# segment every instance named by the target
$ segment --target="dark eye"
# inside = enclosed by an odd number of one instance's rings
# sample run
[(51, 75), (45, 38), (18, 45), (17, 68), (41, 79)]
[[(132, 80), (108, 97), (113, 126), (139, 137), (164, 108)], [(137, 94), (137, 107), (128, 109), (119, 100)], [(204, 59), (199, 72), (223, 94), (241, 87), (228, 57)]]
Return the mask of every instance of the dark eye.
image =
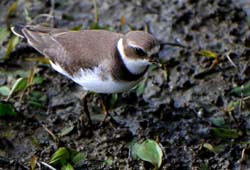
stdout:
[(145, 51), (140, 48), (135, 48), (135, 53), (139, 56), (146, 56), (147, 55)]

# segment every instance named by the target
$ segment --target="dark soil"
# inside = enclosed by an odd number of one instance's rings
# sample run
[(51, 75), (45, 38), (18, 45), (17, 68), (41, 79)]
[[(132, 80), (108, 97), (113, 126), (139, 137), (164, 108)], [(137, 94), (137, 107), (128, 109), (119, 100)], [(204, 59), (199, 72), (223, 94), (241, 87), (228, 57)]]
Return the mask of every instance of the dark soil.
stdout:
[[(98, 4), (99, 18), (98, 27), (124, 33), (132, 29), (141, 30), (146, 29), (162, 42), (178, 44), (174, 46), (167, 44), (161, 46), (160, 58), (166, 69), (152, 67), (141, 85), (145, 85), (144, 91), (134, 90), (118, 95), (118, 99), (114, 101), (114, 95), (102, 95), (103, 100), (113, 119), (99, 127), (103, 116), (98, 96), (93, 94), (89, 106), (94, 124), (92, 128), (86, 126), (87, 118), (81, 116), (81, 106), (80, 99), (84, 92), (78, 86), (40, 62), (29, 62), (25, 59), (41, 57), (36, 51), (28, 47), (26, 41), (21, 41), (12, 52), (9, 59), (0, 61), (0, 85), (11, 85), (19, 76), (21, 71), (27, 72), (34, 66), (37, 75), (44, 78), (44, 83), (32, 86), (28, 91), (37, 91), (46, 96), (43, 107), (34, 107), (28, 101), (30, 94), (25, 93), (21, 101), (19, 95), (12, 97), (9, 101), (15, 108), (19, 116), (15, 118), (0, 118), (0, 169), (29, 169), (31, 159), (36, 157), (38, 162), (36, 168), (47, 169), (41, 162), (49, 162), (54, 152), (60, 147), (72, 148), (85, 154), (87, 158), (74, 169), (154, 169), (151, 165), (140, 160), (131, 159), (130, 146), (131, 141), (142, 141), (149, 138), (160, 142), (164, 153), (161, 169), (250, 169), (249, 155), (250, 115), (249, 100), (243, 89), (240, 94), (231, 92), (236, 87), (245, 87), (250, 80), (250, 0), (235, 1), (231, 0), (185, 0), (161, 1), (153, 0), (103, 1), (99, 0)], [(17, 8), (8, 15), (8, 10), (15, 1), (2, 0), (0, 4), (0, 26), (4, 27), (19, 23), (27, 23), (27, 16), (32, 18), (38, 17), (33, 22), (37, 24), (46, 22), (47, 17), (43, 17), (39, 14), (47, 14), (51, 11), (54, 16), (54, 27), (72, 28), (82, 26), (82, 30), (92, 28), (94, 21), (94, 10), (92, 1), (69, 0), (63, 1), (55, 0), (54, 9), (50, 0), (19, 1)], [(49, 134), (48, 130), (57, 135), (64, 127), (74, 126), (73, 130), (68, 134), (56, 140)], [(218, 60), (198, 54), (205, 49), (218, 55)], [(223, 132), (217, 133), (222, 128), (237, 135), (224, 136)], [(230, 107), (233, 102), (241, 104)], [(7, 41), (0, 48), (6, 48)], [(5, 99), (4, 95), (0, 97), (1, 101)], [(80, 133), (80, 128), (85, 130)], [(2, 56), (4, 50), (0, 50)], [(119, 124), (111, 123), (113, 121)]]

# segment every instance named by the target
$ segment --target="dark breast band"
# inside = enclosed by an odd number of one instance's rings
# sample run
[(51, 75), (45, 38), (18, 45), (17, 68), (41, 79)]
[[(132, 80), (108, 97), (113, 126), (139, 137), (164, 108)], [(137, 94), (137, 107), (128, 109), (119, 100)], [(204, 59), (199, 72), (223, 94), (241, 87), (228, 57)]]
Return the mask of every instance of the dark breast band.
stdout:
[(141, 78), (146, 72), (148, 68), (148, 66), (142, 73), (138, 74), (134, 74), (129, 71), (122, 60), (121, 56), (117, 48), (115, 48), (114, 61), (114, 67), (112, 69), (111, 73), (113, 77), (115, 80), (126, 81), (135, 81)]

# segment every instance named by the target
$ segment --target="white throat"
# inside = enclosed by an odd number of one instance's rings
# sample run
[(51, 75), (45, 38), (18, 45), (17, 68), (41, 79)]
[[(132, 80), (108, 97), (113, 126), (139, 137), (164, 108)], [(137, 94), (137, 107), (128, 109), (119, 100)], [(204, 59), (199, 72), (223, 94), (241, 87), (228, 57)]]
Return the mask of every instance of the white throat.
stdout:
[(122, 37), (121, 40), (120, 38), (117, 44), (117, 47), (124, 64), (125, 64), (126, 68), (132, 73), (135, 74), (139, 74), (145, 71), (145, 70), (150, 63), (148, 60), (144, 59), (134, 59), (127, 57), (124, 51), (123, 43), (123, 41)]

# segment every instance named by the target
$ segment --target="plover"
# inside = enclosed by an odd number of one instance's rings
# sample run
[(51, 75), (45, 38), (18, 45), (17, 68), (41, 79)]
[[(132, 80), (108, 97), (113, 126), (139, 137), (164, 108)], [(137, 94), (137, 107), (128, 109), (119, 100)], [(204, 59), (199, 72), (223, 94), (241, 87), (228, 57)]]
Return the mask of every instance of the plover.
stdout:
[(131, 31), (126, 34), (122, 34), (103, 30), (93, 30), (71, 31), (63, 29), (50, 28), (39, 26), (26, 25), (28, 26), (17, 26), (11, 28), (14, 34), (27, 40), (28, 44), (44, 55), (48, 58), (52, 67), (58, 72), (73, 80), (75, 82), (87, 90), (99, 93), (118, 93), (126, 91), (135, 86), (142, 78), (154, 58), (154, 54), (158, 52), (159, 48), (156, 39), (151, 35), (142, 31)]
[(118, 93), (127, 91), (141, 81), (148, 68), (148, 67), (155, 58), (155, 55), (159, 49), (158, 43), (152, 35), (143, 31), (131, 31), (125, 34), (116, 33), (103, 30), (92, 30), (72, 31), (65, 29), (50, 28), (39, 26), (28, 25), (24, 26), (19, 25), (11, 28), (12, 32), (18, 36), (27, 40), (28, 44), (48, 58), (52, 67), (58, 72), (69, 78), (81, 86), (86, 90), (101, 93)]

